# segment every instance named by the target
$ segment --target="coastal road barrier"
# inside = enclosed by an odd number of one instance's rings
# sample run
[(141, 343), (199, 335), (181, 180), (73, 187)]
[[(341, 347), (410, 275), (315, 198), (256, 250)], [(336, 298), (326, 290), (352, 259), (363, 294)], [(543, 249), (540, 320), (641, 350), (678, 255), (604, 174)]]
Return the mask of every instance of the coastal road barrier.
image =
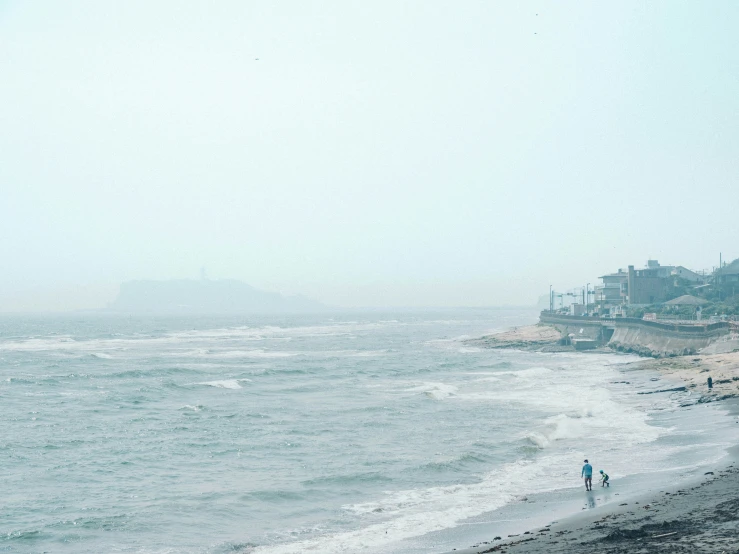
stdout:
[(539, 320), (544, 323), (571, 325), (581, 324), (590, 326), (611, 327), (609, 328), (639, 326), (683, 334), (700, 335), (726, 334), (738, 326), (733, 322), (724, 321), (711, 323), (706, 322), (684, 323), (663, 322), (658, 320), (645, 320), (638, 318), (621, 317), (617, 318), (606, 318), (587, 316), (572, 316), (542, 312)]
[(555, 327), (565, 336), (572, 334), (580, 337), (598, 340), (601, 345), (605, 345), (618, 350), (637, 353), (641, 355), (660, 357), (693, 354), (732, 332), (734, 326), (729, 322), (701, 322), (680, 324), (655, 321), (648, 321), (636, 318), (605, 318), (585, 316), (571, 316), (551, 313), (546, 311), (540, 314), (540, 322)]

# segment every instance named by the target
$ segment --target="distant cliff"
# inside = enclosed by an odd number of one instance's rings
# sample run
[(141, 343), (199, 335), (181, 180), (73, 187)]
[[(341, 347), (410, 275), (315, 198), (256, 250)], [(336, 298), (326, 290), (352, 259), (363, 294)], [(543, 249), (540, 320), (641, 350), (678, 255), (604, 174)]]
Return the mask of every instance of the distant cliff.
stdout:
[(121, 284), (119, 294), (109, 308), (114, 311), (144, 313), (281, 313), (326, 311), (326, 306), (302, 296), (286, 297), (277, 293), (262, 291), (240, 281), (234, 280), (202, 280), (136, 281), (131, 281)]

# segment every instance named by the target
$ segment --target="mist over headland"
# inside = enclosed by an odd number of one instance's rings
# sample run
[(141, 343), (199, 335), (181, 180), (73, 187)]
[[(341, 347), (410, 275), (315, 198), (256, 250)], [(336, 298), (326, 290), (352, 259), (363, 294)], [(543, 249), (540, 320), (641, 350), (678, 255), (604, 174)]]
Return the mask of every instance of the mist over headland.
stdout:
[[(731, 458), (739, 443), (739, 187), (739, 47), (739, 1), (581, 2), (396, 0), (299, 2), (160, 0), (0, 1), (0, 371), (3, 552), (241, 554), (421, 554), (505, 552), (629, 553), (657, 546), (666, 552), (727, 552), (739, 545), (739, 475)], [(589, 491), (582, 459), (611, 480)], [(592, 523), (567, 529), (567, 518), (591, 510)]]
[(330, 309), (326, 306), (301, 296), (285, 297), (278, 293), (262, 291), (238, 280), (222, 280), (216, 281), (202, 279), (197, 280), (143, 281), (126, 282), (121, 285), (119, 294), (109, 308), (111, 312), (183, 314), (276, 313), (324, 312)]
[(237, 279), (263, 290), (303, 296), (334, 306), (461, 306), (530, 305), (552, 285), (558, 290), (585, 283), (617, 267), (652, 259), (710, 270), (722, 251), (728, 260), (739, 256), (730, 238), (738, 235), (736, 99), (739, 95), (733, 39), (739, 18), (737, 3), (495, 3), (393, 2), (265, 5), (227, 0), (213, 4), (165, 1), (155, 2), (0, 3), (0, 152), (0, 261), (0, 311), (31, 311), (103, 308), (114, 300), (120, 283), (136, 280), (192, 279), (203, 264), (214, 279)]

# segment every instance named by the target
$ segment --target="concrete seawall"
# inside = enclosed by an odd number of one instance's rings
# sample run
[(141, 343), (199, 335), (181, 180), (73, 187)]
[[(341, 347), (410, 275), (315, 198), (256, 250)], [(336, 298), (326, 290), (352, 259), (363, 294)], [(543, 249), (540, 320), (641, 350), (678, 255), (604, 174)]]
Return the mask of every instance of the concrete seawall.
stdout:
[(541, 323), (553, 326), (564, 336), (572, 334), (597, 340), (599, 343), (620, 351), (631, 352), (646, 356), (664, 357), (694, 354), (730, 333), (730, 326), (726, 322), (698, 325), (680, 325), (629, 318), (599, 319), (601, 318), (555, 315), (543, 312), (540, 317)]
[(680, 334), (673, 332), (644, 327), (628, 326), (617, 326), (608, 345), (617, 350), (637, 353), (643, 355), (656, 357), (682, 355), (691, 355), (708, 346), (725, 333), (711, 332), (699, 335)]

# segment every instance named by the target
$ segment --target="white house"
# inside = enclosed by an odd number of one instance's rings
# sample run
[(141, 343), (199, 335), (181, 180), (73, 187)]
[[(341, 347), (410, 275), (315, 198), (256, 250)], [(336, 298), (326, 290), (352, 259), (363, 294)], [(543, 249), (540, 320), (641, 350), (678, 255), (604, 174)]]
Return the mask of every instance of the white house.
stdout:
[(704, 276), (697, 273), (682, 266), (677, 266), (672, 269), (671, 275), (690, 281), (695, 283), (704, 281)]

